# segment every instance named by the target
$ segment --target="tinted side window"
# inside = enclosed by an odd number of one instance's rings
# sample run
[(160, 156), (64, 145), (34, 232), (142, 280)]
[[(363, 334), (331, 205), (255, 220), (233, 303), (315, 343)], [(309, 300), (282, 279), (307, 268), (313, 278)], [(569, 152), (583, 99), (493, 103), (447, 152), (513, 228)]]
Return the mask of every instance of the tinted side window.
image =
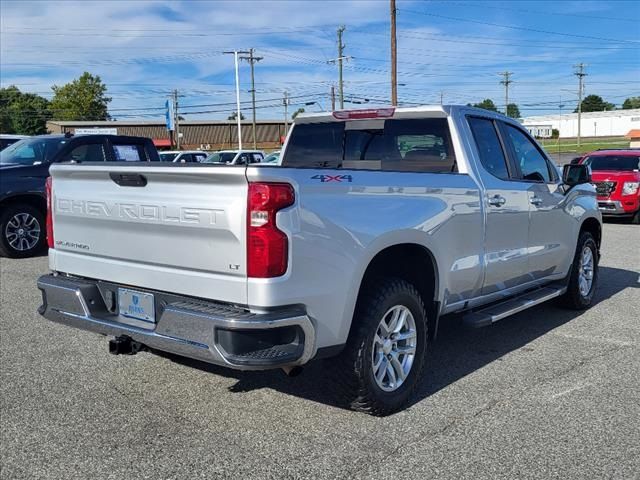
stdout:
[(509, 173), (505, 156), (493, 121), (489, 119), (470, 117), (468, 121), (480, 155), (480, 160), (484, 168), (490, 173), (498, 178), (505, 180), (509, 180)]
[(105, 153), (103, 143), (91, 143), (77, 146), (64, 156), (62, 161), (89, 162), (100, 162), (105, 161)]
[(447, 173), (456, 171), (456, 162), (446, 119), (401, 119), (397, 120), (372, 120), (315, 124), (304, 124), (296, 126), (292, 134), (283, 162), (283, 166), (298, 166), (419, 172)]
[(205, 154), (193, 154), (193, 161), (196, 162), (203, 162), (207, 155)]
[(515, 156), (515, 161), (519, 166), (524, 180), (551, 182), (551, 176), (547, 162), (541, 153), (526, 135), (518, 129), (510, 125), (506, 125), (506, 130), (512, 145)]

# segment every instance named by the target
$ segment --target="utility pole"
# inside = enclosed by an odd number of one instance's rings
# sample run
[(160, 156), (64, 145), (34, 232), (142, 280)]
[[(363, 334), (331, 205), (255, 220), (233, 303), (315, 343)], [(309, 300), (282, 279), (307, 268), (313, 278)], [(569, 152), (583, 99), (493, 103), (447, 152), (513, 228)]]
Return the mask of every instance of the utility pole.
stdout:
[(344, 110), (344, 99), (343, 76), (343, 50), (345, 46), (342, 42), (342, 35), (345, 29), (345, 26), (340, 26), (337, 31), (338, 39), (338, 55), (339, 77), (339, 88), (340, 108)]
[(252, 47), (249, 51), (249, 56), (240, 57), (241, 60), (245, 60), (250, 63), (251, 79), (252, 108), (252, 118), (253, 140), (253, 146), (254, 150), (257, 149), (256, 136), (256, 106), (255, 93), (254, 70), (254, 64), (258, 62), (265, 57), (254, 57), (254, 50)]
[(338, 28), (337, 33), (338, 56), (336, 59), (328, 60), (327, 63), (330, 64), (338, 64), (339, 74), (338, 90), (340, 103), (340, 108), (343, 109), (344, 107), (344, 95), (343, 72), (343, 61), (352, 58), (349, 56), (344, 56), (343, 54), (345, 46), (342, 42), (342, 35), (346, 28), (344, 25)]
[(397, 87), (397, 51), (396, 28), (396, 0), (390, 0), (390, 14), (391, 26), (390, 30), (391, 34), (391, 105), (396, 106), (398, 102)]
[(509, 94), (509, 85), (514, 82), (510, 80), (510, 76), (514, 73), (507, 71), (499, 73), (505, 78), (500, 82), (500, 83), (505, 86), (505, 115), (508, 116)]
[(444, 93), (442, 90), (440, 93), (440, 105), (443, 105)]
[(562, 124), (562, 109), (564, 105), (562, 103), (562, 95), (560, 96), (559, 111), (559, 117), (558, 132), (557, 145), (558, 155), (560, 155), (560, 135)]
[(285, 138), (286, 138), (288, 131), (288, 106), (289, 102), (288, 93), (286, 90), (284, 93), (283, 99), (284, 111), (284, 127), (285, 125), (284, 133)]
[(173, 113), (174, 117), (173, 119), (174, 123), (175, 141), (176, 145), (176, 149), (180, 150), (180, 138), (179, 129), (178, 98), (179, 97), (177, 88), (172, 91)]
[(331, 95), (330, 93), (331, 99), (331, 110), (332, 112), (335, 111), (336, 103), (335, 91), (335, 87), (333, 84), (331, 87)]
[(584, 70), (586, 65), (583, 62), (573, 66), (578, 69), (574, 74), (579, 78), (578, 101), (578, 114), (577, 137), (577, 147), (580, 147), (581, 143), (581, 121), (582, 99), (584, 87), (583, 78), (587, 75)]

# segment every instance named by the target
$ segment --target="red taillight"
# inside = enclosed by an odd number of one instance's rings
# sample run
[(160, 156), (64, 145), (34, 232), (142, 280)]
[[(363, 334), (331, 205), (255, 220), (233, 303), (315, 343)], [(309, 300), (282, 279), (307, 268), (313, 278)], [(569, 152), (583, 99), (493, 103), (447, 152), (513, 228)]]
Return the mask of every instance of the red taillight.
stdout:
[(249, 183), (248, 194), (247, 223), (247, 273), (249, 277), (260, 278), (267, 278), (281, 276), (286, 272), (288, 260), (288, 239), (285, 233), (278, 229), (276, 223), (276, 215), (278, 211), (289, 206), (294, 203), (294, 191), (291, 185), (284, 183)]
[(52, 187), (52, 177), (47, 177), (45, 184), (46, 204), (46, 229), (47, 243), (49, 248), (54, 248), (53, 222), (52, 209), (53, 194)]
[(371, 109), (355, 110), (348, 110), (334, 111), (333, 114), (334, 118), (341, 120), (367, 119), (384, 118), (389, 118), (393, 116), (395, 112), (395, 108), (390, 108)]

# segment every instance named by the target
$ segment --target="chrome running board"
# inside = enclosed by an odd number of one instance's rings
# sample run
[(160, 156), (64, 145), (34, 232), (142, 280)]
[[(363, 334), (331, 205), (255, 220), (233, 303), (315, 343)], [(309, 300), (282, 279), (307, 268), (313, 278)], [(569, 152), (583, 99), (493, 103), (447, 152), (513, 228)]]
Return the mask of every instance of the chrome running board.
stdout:
[(568, 288), (565, 286), (548, 286), (527, 292), (500, 302), (469, 313), (463, 316), (463, 323), (469, 327), (478, 328), (490, 325), (498, 321), (559, 296), (565, 293)]

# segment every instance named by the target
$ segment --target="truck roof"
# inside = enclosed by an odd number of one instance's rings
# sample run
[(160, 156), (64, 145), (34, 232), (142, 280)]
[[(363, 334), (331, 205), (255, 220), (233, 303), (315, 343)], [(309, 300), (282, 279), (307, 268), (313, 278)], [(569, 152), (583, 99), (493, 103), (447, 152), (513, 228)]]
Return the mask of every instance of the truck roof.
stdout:
[[(305, 123), (318, 123), (322, 122), (380, 118), (419, 118), (426, 115), (430, 117), (443, 118), (449, 116), (455, 112), (464, 110), (467, 113), (475, 113), (488, 116), (497, 116), (514, 120), (496, 112), (464, 105), (428, 105), (409, 107), (396, 107), (390, 106), (362, 109), (355, 109), (341, 110), (334, 112), (302, 113), (295, 117), (294, 123), (298, 124)], [(346, 118), (350, 114), (355, 114), (359, 118)], [(375, 112), (383, 112), (383, 115), (375, 116)], [(345, 114), (345, 118), (336, 118), (341, 114)], [(369, 111), (372, 116), (366, 116)]]

